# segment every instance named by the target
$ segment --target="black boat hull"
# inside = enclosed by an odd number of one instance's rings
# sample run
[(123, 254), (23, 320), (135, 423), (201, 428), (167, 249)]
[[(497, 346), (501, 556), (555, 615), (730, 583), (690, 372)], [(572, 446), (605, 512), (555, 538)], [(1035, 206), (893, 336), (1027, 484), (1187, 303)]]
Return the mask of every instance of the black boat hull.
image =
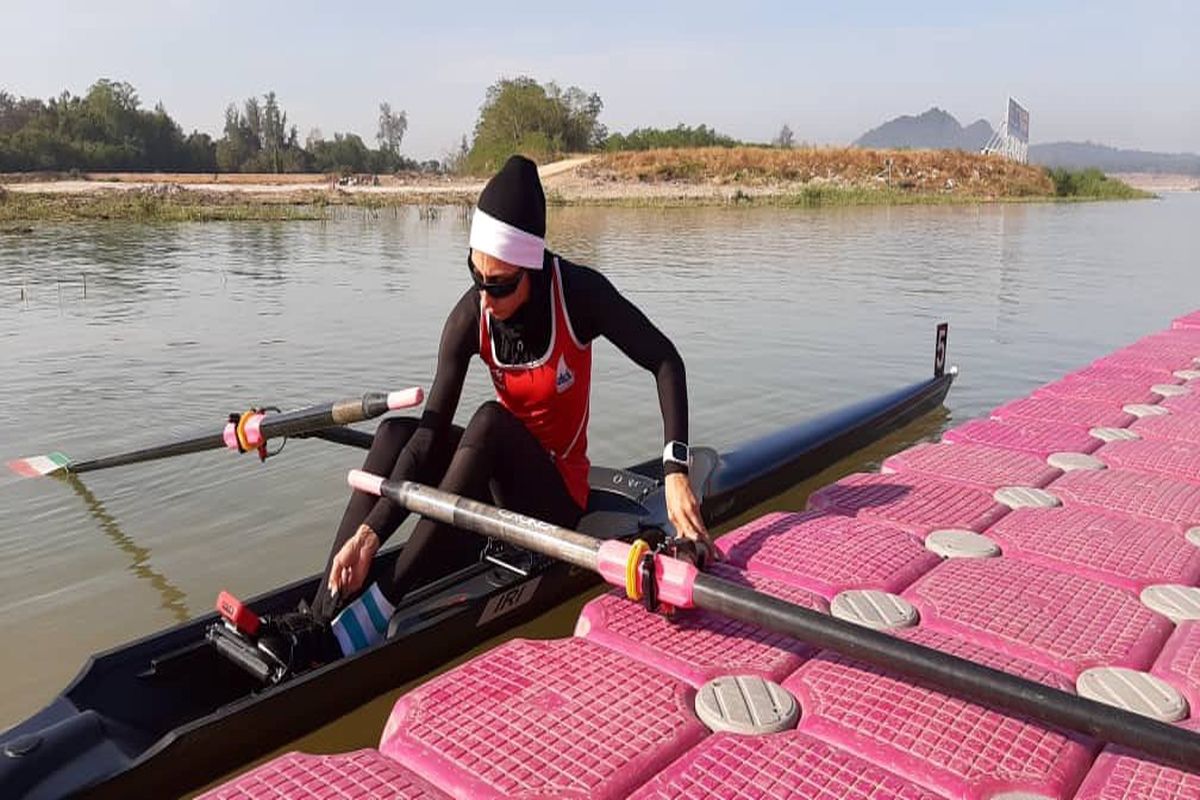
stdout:
[[(419, 592), (405, 607), (397, 635), (375, 648), (266, 688), (203, 643), (205, 632), (216, 619), (215, 613), (91, 658), (70, 686), (47, 708), (0, 736), (3, 750), (34, 748), (22, 756), (0, 755), (0, 796), (50, 798), (81, 792), (93, 797), (168, 796), (199, 786), (470, 650), (480, 642), (531, 619), (596, 584), (595, 576), (560, 563), (539, 562), (525, 575), (483, 561)], [(729, 520), (940, 405), (954, 379), (951, 373), (924, 381), (753, 441), (720, 456), (704, 484), (704, 515), (710, 526)], [(606, 470), (592, 483), (603, 511), (590, 520), (593, 535), (624, 536), (669, 533), (662, 494), (656, 490), (662, 466), (650, 460), (627, 471)], [(259, 614), (289, 609), (315, 592), (319, 575), (253, 599), (249, 604)]]

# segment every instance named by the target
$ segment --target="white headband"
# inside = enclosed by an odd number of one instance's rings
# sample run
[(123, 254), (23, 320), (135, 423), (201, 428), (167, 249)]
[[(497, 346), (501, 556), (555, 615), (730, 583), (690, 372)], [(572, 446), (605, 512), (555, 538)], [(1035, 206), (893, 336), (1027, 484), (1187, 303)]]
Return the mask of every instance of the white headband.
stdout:
[(544, 238), (534, 235), (493, 217), (476, 206), (472, 219), (469, 241), (469, 246), (501, 260), (528, 269), (542, 270), (545, 244)]

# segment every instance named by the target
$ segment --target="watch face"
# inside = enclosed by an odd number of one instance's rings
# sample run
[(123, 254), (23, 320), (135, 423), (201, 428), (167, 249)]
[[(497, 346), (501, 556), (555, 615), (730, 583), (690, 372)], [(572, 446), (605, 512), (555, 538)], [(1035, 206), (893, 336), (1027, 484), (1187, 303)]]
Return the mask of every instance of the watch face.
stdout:
[(684, 444), (677, 442), (673, 442), (671, 445), (671, 455), (674, 460), (682, 463), (686, 463), (688, 459), (688, 448)]

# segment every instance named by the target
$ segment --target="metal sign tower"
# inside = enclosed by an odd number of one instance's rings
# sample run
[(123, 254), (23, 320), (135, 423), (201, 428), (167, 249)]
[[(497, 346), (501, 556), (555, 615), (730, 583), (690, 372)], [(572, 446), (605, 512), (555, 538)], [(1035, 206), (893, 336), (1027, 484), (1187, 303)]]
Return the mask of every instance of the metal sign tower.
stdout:
[(1029, 112), (1011, 97), (1008, 101), (1007, 116), (982, 150), (983, 154), (998, 154), (1006, 158), (1023, 163), (1027, 163), (1028, 157), (1029, 123)]

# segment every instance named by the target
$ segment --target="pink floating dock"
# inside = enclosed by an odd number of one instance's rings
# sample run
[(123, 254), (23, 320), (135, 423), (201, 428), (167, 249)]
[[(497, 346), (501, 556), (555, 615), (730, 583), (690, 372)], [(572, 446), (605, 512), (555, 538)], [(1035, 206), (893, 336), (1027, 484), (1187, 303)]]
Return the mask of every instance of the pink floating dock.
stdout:
[(896, 527), (818, 511), (768, 514), (721, 537), (717, 545), (732, 565), (812, 591), (828, 598), (848, 589), (876, 589), (889, 592), (898, 592), (939, 563), (940, 559), (926, 549), (918, 538)]
[(1016, 420), (1035, 420), (1093, 427), (1125, 427), (1137, 419), (1114, 403), (1109, 401), (1053, 397), (1030, 397), (1008, 403), (993, 410), (990, 417), (1003, 421)]
[(894, 525), (921, 536), (937, 529), (950, 528), (982, 530), (1002, 516), (1007, 510), (996, 502), (988, 491), (925, 477), (896, 474), (855, 474), (816, 491), (809, 498), (809, 508)]
[(1098, 666), (1120, 666), (1138, 669), (1149, 668), (1173, 628), (1167, 619), (1147, 609), (1132, 592), (1074, 575), (1006, 558), (949, 560), (918, 581), (903, 594), (920, 612), (921, 626), (951, 635), (1004, 654), (1041, 664), (1059, 673), (1074, 677), (1087, 668)]
[(691, 710), (692, 689), (633, 659), (580, 638), (553, 641), (514, 640), (426, 683), (398, 700), (381, 738), (380, 751), (459, 798), (623, 797), (661, 771), (705, 736), (705, 729)]
[(885, 459), (882, 466), (884, 472), (920, 475), (991, 491), (1006, 486), (1043, 487), (1059, 476), (1061, 472), (1036, 455), (980, 445), (967, 444), (925, 443)]
[(737, 800), (937, 800), (943, 797), (821, 740), (797, 731), (790, 731), (763, 737), (754, 737), (725, 734), (714, 735), (688, 753), (631, 796), (631, 800), (694, 800), (698, 798)]
[(1121, 407), (1127, 404), (1150, 404), (1158, 402), (1161, 398), (1143, 383), (1114, 381), (1098, 381), (1083, 379), (1063, 379), (1041, 387), (1033, 392), (1033, 397), (1057, 397), (1086, 400), (1105, 401)]
[(1145, 439), (1161, 439), (1177, 441), (1193, 444), (1200, 444), (1200, 414), (1190, 413), (1172, 413), (1167, 415), (1145, 417), (1132, 424), (1129, 429)]
[[(209, 797), (601, 798), (771, 800), (912, 799), (1200, 800), (1200, 771), (1184, 771), (909, 681), (852, 659), (706, 612), (683, 611), (667, 619), (610, 591), (585, 605), (572, 638), (555, 641), (510, 641), (402, 696), (384, 728), (378, 749), (337, 756), (285, 755), (210, 793)], [(818, 612), (851, 619), (858, 605), (878, 609), (891, 634), (1072, 693), (1082, 672), (1103, 665), (1147, 672), (1185, 700), (1189, 716), (1178, 725), (1200, 731), (1200, 620), (1187, 619), (1186, 590), (1200, 584), (1200, 382), (1190, 373), (1200, 368), (1199, 312), (993, 412), (999, 419), (976, 419), (946, 431), (942, 443), (919, 444), (884, 461), (886, 474), (854, 474), (811, 493), (808, 510), (770, 513), (722, 536), (717, 545), (726, 558), (716, 573)], [(711, 696), (712, 680), (799, 710), (795, 727), (758, 735), (715, 732), (701, 722), (696, 699)], [(757, 685), (746, 675), (772, 679), (791, 695)], [(1177, 609), (1157, 604), (1155, 597), (1182, 598)]]
[(261, 800), (280, 798), (291, 800), (373, 800), (377, 798), (393, 798), (397, 800), (448, 800), (450, 796), (439, 790), (416, 774), (375, 750), (367, 749), (344, 754), (328, 755), (313, 755), (295, 752), (277, 758), (200, 797), (199, 800)]
[(1066, 474), (1051, 485), (1050, 490), (1067, 505), (1079, 505), (1173, 524), (1182, 532), (1200, 524), (1200, 486), (1160, 475), (1134, 472), (1128, 470), (1109, 469), (1098, 471), (1080, 470)]
[[(1065, 797), (1086, 771), (1095, 745), (1080, 737), (1070, 736), (909, 682), (838, 655), (826, 654), (807, 661), (784, 685), (798, 698), (804, 711), (799, 729), (951, 797), (983, 798), (1010, 791), (1042, 793), (1052, 797)], [(1072, 681), (1051, 670), (931, 631), (917, 629), (902, 633), (905, 638), (1067, 691)]]
[[(755, 675), (780, 682), (796, 669), (813, 649), (792, 638), (768, 632), (754, 626), (704, 611), (681, 611), (670, 617), (648, 613), (642, 606), (629, 602), (623, 593), (612, 591), (588, 603), (581, 612), (576, 629), (577, 635), (626, 655), (697, 687), (724, 674)], [(785, 583), (718, 564), (712, 568), (713, 573), (807, 608), (827, 612), (829, 606), (820, 596)]]
[(1110, 442), (1094, 453), (1095, 457), (1110, 467), (1133, 471), (1157, 474), (1191, 483), (1200, 483), (1200, 445), (1177, 440), (1146, 440)]
[(1035, 420), (1020, 420), (1002, 421), (990, 419), (981, 419), (971, 421), (946, 431), (943, 438), (945, 442), (976, 444), (997, 448), (1015, 450), (1034, 454), (1044, 459), (1056, 452), (1074, 452), (1089, 453), (1100, 447), (1103, 442), (1092, 436), (1088, 427)]
[(1200, 579), (1200, 549), (1185, 540), (1174, 525), (1080, 507), (1071, 506), (1045, 509), (1017, 509), (987, 529), (987, 535), (1001, 547), (1004, 557), (1023, 561), (1111, 584), (1135, 592), (1155, 583), (1193, 583)]
[[(1083, 784), (1074, 796), (1075, 800), (1193, 800), (1200, 796), (1200, 772), (1186, 772), (1180, 768), (1161, 764), (1139, 757), (1119, 748), (1106, 748), (1099, 756)], [(1183, 726), (1193, 730), (1200, 730), (1200, 726), (1194, 723)]]

